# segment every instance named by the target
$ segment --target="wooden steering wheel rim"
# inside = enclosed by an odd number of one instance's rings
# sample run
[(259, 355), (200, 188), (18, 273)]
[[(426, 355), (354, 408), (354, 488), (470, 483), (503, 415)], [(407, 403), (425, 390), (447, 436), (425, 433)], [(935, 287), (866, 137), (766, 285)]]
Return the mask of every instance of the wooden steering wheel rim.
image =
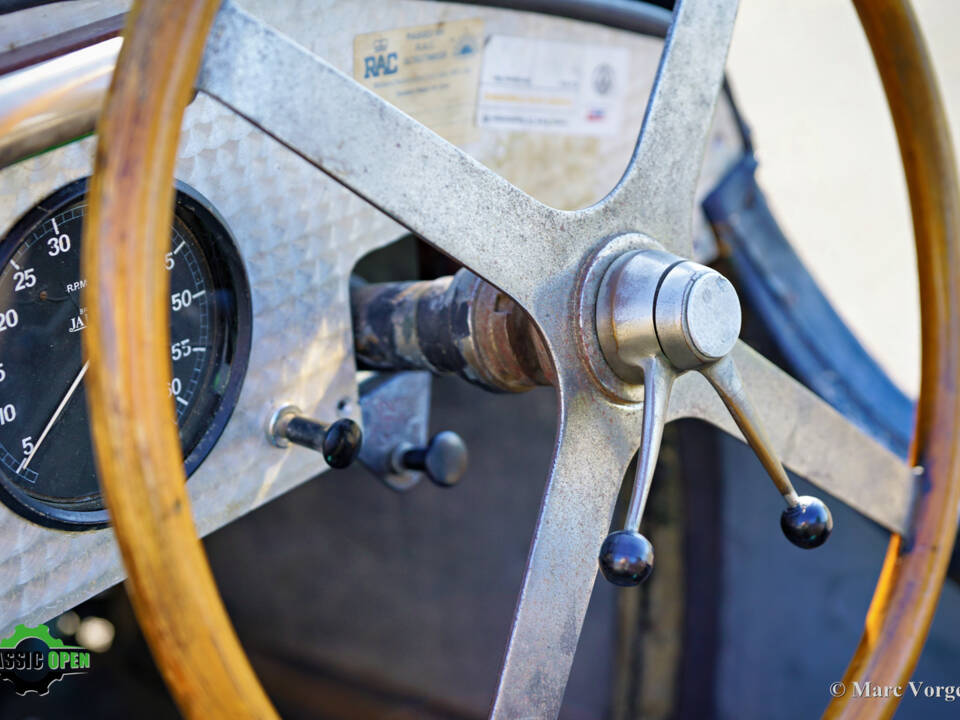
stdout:
[[(127, 586), (138, 620), (166, 682), (183, 714), (189, 718), (277, 717), (252, 670), (226, 614), (192, 520), (173, 408), (163, 387), (170, 379), (167, 309), (168, 279), (162, 267), (172, 221), (174, 169), (181, 122), (220, 0), (186, 0), (174, 4), (136, 1), (128, 17), (123, 47), (100, 122), (83, 249), (90, 324), (84, 348), (90, 361), (87, 383), (93, 439), (104, 494), (128, 576)], [(898, 135), (912, 209), (920, 279), (922, 323), (922, 379), (911, 460), (920, 467), (913, 537), (893, 536), (867, 618), (864, 633), (844, 680), (904, 686), (917, 662), (934, 613), (955, 538), (960, 497), (960, 311), (960, 195), (949, 133), (931, 64), (908, 0), (854, 0), (881, 75)], [(889, 718), (899, 698), (857, 699), (850, 692), (830, 703), (827, 717)]]
[(174, 198), (174, 169), (182, 116), (191, 97), (205, 42), (220, 0), (183, 0), (179, 2), (135, 2), (127, 18), (123, 47), (99, 124), (94, 173), (90, 181), (82, 263), (88, 279), (87, 305), (94, 329), (83, 343), (90, 366), (86, 380), (94, 446), (102, 488), (127, 573), (127, 588), (135, 613), (159, 668), (183, 715), (189, 718), (274, 718), (278, 717), (249, 664), (226, 613), (192, 519), (174, 411), (164, 387), (171, 381), (168, 305), (169, 281), (161, 259), (169, 247)]
[(934, 73), (918, 23), (908, 0), (853, 0), (872, 50), (896, 129), (910, 199), (918, 266), (921, 316), (921, 383), (910, 455), (911, 464), (924, 470), (919, 474), (911, 538), (893, 535), (866, 619), (863, 636), (843, 678), (849, 691), (829, 704), (825, 718), (888, 718), (895, 712), (900, 697), (865, 699), (853, 697), (852, 683), (868, 681), (877, 686), (906, 686), (929, 632), (956, 537), (960, 489), (960, 261), (960, 191), (950, 133)]

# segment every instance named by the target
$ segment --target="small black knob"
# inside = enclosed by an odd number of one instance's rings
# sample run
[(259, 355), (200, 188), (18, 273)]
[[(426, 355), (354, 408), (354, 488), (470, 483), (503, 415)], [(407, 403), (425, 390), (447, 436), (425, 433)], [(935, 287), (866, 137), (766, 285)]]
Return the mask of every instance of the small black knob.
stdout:
[(639, 585), (649, 576), (653, 568), (654, 554), (652, 545), (641, 533), (631, 530), (621, 530), (609, 534), (602, 545), (599, 555), (599, 564), (604, 577), (613, 584), (626, 587)]
[(362, 432), (358, 424), (350, 419), (340, 419), (328, 427), (323, 437), (322, 452), (324, 459), (331, 468), (340, 469), (348, 467), (358, 455), (362, 444)]
[(269, 433), (271, 441), (283, 448), (288, 443), (293, 443), (319, 452), (330, 467), (336, 469), (347, 468), (359, 454), (362, 444), (362, 432), (358, 424), (350, 419), (340, 419), (328, 425), (303, 415), (295, 408), (288, 406), (277, 412), (271, 422)]
[(793, 544), (805, 549), (811, 549), (822, 545), (828, 538), (833, 528), (833, 520), (830, 511), (822, 501), (814, 497), (808, 496), (800, 496), (797, 505), (786, 508), (781, 515), (781, 527), (785, 535)]
[(433, 483), (443, 487), (450, 487), (457, 484), (466, 470), (468, 459), (468, 452), (465, 443), (457, 433), (450, 431), (444, 431), (433, 436), (426, 447), (406, 447), (401, 451), (398, 463), (402, 469), (424, 472)]

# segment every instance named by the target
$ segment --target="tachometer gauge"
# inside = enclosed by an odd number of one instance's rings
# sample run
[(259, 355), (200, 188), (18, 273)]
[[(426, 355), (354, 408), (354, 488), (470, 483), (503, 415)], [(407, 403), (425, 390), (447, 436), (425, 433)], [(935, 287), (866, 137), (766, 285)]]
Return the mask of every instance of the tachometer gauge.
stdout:
[[(98, 484), (90, 435), (84, 385), (87, 367), (82, 356), (82, 336), (89, 322), (83, 292), (87, 282), (80, 270), (82, 227), (87, 208), (85, 178), (60, 189), (25, 215), (0, 244), (0, 495), (11, 508), (38, 523), (68, 529), (100, 528), (108, 521)], [(225, 224), (197, 192), (178, 183), (170, 249), (163, 261), (170, 278), (170, 315), (172, 379), (168, 391), (176, 412), (187, 475), (197, 468), (218, 439), (237, 400), (249, 354), (251, 318), (250, 292), (242, 262)]]

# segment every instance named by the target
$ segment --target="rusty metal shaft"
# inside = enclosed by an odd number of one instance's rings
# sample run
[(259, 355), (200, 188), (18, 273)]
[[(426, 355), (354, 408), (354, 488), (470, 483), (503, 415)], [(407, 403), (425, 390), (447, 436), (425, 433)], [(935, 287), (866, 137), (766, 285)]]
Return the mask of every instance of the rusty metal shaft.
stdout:
[(426, 370), (436, 374), (455, 374), (488, 390), (499, 392), (524, 392), (538, 385), (552, 384), (552, 367), (538, 331), (530, 319), (511, 298), (466, 269), (462, 269), (454, 275), (427, 281), (370, 284), (354, 283), (350, 288), (356, 357), (359, 368), (375, 370)]

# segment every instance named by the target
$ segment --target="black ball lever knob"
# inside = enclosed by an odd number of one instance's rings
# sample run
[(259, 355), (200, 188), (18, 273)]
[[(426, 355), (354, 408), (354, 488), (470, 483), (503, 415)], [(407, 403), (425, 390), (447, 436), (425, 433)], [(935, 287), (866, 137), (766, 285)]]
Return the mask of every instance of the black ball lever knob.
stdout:
[(325, 460), (330, 467), (336, 469), (342, 469), (347, 467), (355, 460), (359, 453), (362, 445), (362, 432), (358, 424), (350, 419), (340, 419), (330, 425), (323, 436), (322, 453)]
[(818, 547), (826, 541), (833, 529), (833, 519), (828, 507), (820, 500), (811, 496), (799, 496), (797, 504), (787, 508), (781, 514), (781, 527), (785, 535), (793, 544), (805, 549), (810, 549)]
[(342, 469), (351, 465), (358, 455), (362, 445), (362, 432), (358, 424), (350, 419), (340, 419), (330, 424), (326, 424), (303, 415), (295, 408), (288, 406), (277, 412), (272, 420), (268, 433), (272, 442), (281, 447), (293, 443), (319, 452), (330, 467), (336, 469)]
[(615, 585), (627, 587), (640, 585), (649, 576), (653, 569), (654, 555), (652, 544), (639, 532), (631, 530), (621, 530), (609, 534), (602, 545), (598, 559), (601, 570), (605, 578)]
[(422, 471), (435, 484), (442, 487), (450, 487), (457, 484), (466, 470), (468, 461), (468, 451), (465, 443), (457, 433), (450, 431), (443, 431), (432, 437), (426, 447), (403, 446), (400, 450), (397, 464), (400, 470)]

